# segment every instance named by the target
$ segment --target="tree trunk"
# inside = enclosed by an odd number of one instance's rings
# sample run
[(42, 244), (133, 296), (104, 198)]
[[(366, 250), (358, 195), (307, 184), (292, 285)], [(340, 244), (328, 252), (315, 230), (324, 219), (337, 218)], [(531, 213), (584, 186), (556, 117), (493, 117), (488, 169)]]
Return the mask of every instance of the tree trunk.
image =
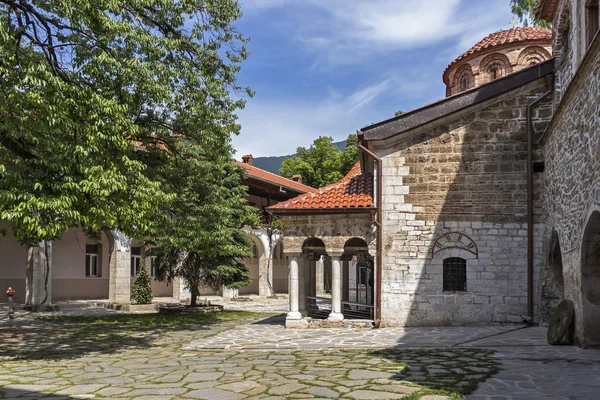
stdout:
[(199, 284), (191, 284), (190, 282), (190, 290), (191, 298), (190, 303), (191, 307), (196, 307), (197, 305), (197, 298), (199, 294), (198, 285)]

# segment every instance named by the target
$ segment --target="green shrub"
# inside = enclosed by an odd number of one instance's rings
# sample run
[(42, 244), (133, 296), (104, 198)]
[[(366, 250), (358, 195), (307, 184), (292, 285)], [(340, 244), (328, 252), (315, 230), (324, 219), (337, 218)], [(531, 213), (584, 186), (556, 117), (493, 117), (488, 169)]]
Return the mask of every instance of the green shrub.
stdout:
[(138, 274), (137, 278), (133, 286), (132, 291), (132, 301), (136, 304), (150, 304), (152, 301), (153, 295), (151, 282), (151, 278), (148, 272), (147, 272), (145, 264), (142, 261)]

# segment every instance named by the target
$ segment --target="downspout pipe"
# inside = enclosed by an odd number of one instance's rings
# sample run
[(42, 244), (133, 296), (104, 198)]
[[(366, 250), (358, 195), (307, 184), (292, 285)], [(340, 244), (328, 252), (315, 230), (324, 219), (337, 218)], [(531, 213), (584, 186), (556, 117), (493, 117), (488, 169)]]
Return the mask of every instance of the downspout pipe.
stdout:
[(527, 122), (527, 292), (527, 320), (523, 321), (529, 324), (533, 323), (534, 311), (534, 297), (533, 276), (534, 262), (533, 257), (534, 239), (533, 235), (534, 227), (534, 206), (533, 202), (534, 194), (533, 169), (533, 148), (534, 134), (532, 118), (533, 113), (536, 106), (553, 93), (551, 89), (544, 93), (527, 106), (526, 120)]
[[(376, 243), (376, 266), (377, 286), (375, 310), (376, 327), (378, 326), (381, 320), (381, 308), (382, 298), (381, 294), (382, 278), (382, 267), (383, 263), (382, 256), (383, 253), (382, 248), (382, 160), (376, 155), (365, 147), (359, 142), (358, 147), (361, 152), (375, 161), (377, 166), (376, 177), (376, 218), (375, 225), (377, 226)], [(362, 131), (358, 131), (359, 139), (362, 135)]]

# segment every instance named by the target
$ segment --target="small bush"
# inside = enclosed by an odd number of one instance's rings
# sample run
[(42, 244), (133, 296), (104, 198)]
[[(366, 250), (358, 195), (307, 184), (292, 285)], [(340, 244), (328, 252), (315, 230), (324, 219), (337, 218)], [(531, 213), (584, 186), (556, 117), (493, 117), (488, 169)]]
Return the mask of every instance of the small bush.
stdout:
[(132, 299), (135, 304), (150, 304), (152, 301), (153, 295), (151, 282), (151, 278), (145, 267), (144, 263), (142, 263), (139, 270), (137, 278), (133, 286), (132, 291)]

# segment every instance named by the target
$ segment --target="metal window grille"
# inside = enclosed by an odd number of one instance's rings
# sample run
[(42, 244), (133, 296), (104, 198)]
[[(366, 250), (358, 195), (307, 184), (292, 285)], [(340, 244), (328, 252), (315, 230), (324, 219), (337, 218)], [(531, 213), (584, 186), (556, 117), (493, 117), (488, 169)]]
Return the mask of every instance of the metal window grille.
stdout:
[(467, 291), (466, 266), (466, 260), (458, 257), (452, 257), (443, 260), (443, 291)]

